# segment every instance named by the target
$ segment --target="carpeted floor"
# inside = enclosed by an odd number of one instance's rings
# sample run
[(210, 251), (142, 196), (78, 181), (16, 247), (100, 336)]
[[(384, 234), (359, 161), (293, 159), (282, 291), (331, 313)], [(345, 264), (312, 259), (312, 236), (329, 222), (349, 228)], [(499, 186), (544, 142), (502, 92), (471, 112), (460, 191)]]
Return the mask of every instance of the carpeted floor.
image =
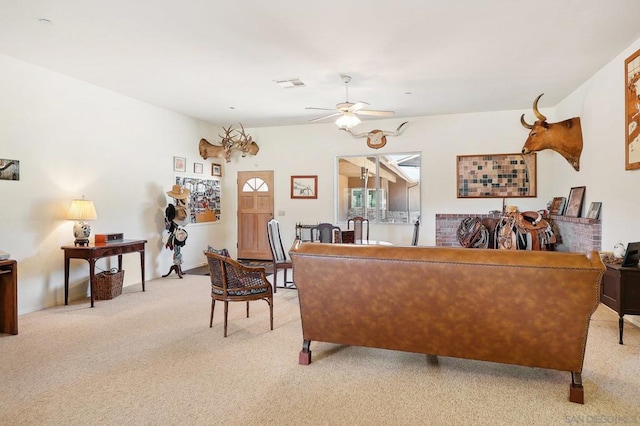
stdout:
[(566, 372), (444, 357), (438, 357), (437, 363), (421, 354), (312, 342), (313, 362), (307, 366), (298, 365), (298, 356), (303, 343), (297, 290), (279, 290), (274, 297), (274, 330), (269, 330), (269, 306), (263, 301), (252, 302), (248, 319), (244, 302), (229, 304), (229, 336), (223, 338), (223, 308), (216, 305), (213, 328), (208, 328), (211, 302), (209, 279), (200, 275), (173, 276), (148, 281), (144, 293), (138, 285), (126, 286), (122, 295), (112, 300), (98, 301), (92, 309), (87, 299), (20, 316), (18, 336), (0, 335), (0, 425), (332, 425), (421, 425), (493, 425), (640, 424), (640, 328), (626, 322), (624, 345), (618, 345), (618, 315), (601, 305), (591, 320), (583, 372), (585, 405), (568, 402), (570, 374)]

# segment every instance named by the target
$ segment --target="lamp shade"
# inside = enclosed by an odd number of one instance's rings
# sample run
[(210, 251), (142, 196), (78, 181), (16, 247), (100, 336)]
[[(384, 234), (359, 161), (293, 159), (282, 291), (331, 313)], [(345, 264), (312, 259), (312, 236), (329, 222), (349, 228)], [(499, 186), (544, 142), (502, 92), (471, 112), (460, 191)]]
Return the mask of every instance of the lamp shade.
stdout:
[(346, 112), (338, 118), (335, 123), (339, 128), (345, 128), (349, 129), (356, 126), (362, 122), (354, 113)]
[(97, 220), (97, 213), (94, 205), (91, 200), (86, 200), (83, 195), (83, 199), (75, 199), (72, 203), (67, 212), (67, 219), (72, 220), (82, 221), (89, 220)]

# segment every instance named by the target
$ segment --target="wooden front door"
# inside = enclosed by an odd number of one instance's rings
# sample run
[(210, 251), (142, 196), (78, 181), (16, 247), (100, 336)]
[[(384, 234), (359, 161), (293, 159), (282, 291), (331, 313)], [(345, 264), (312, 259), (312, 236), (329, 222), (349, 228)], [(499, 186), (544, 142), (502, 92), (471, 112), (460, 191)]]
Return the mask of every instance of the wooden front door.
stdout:
[(238, 258), (245, 259), (252, 259), (271, 260), (271, 254), (267, 234), (267, 222), (273, 217), (274, 199), (273, 192), (274, 171), (252, 171), (250, 172), (238, 172), (237, 186), (238, 200)]

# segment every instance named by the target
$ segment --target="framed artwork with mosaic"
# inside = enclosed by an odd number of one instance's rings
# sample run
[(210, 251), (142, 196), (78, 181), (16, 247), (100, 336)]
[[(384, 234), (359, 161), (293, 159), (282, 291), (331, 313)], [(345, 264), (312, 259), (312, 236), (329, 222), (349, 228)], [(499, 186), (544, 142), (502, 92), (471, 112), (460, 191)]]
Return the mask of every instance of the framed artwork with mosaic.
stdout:
[(625, 60), (625, 110), (626, 122), (625, 161), (625, 169), (628, 170), (640, 169), (640, 71), (640, 49)]
[(216, 178), (212, 179), (200, 177), (194, 177), (175, 175), (175, 183), (188, 189), (190, 193), (187, 203), (190, 212), (190, 216), (188, 220), (188, 224), (197, 224), (209, 222), (216, 222), (221, 220), (221, 180)]
[(524, 155), (519, 153), (509, 154), (457, 155), (457, 198), (520, 198), (537, 196), (537, 153)]

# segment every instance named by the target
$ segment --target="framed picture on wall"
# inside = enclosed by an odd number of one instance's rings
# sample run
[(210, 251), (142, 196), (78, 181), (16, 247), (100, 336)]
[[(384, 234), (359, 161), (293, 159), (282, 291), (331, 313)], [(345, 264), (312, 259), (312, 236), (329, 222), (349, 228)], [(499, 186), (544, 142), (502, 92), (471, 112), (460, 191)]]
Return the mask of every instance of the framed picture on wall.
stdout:
[(525, 155), (518, 153), (507, 154), (458, 155), (456, 160), (457, 188), (457, 198), (520, 198), (537, 196), (537, 157), (536, 153)]
[(186, 172), (186, 159), (187, 158), (174, 156), (173, 159), (174, 167), (174, 171), (179, 172)]
[(0, 180), (20, 180), (20, 171), (19, 160), (15, 160), (5, 159), (0, 158)]
[(584, 199), (585, 192), (586, 186), (582, 186), (580, 187), (575, 187), (571, 188), (570, 194), (568, 200), (566, 210), (564, 216), (572, 217), (576, 217), (576, 218), (581, 216), (582, 207)]
[(625, 60), (625, 114), (626, 128), (625, 133), (626, 137), (625, 144), (625, 170), (640, 169), (640, 113), (640, 74), (640, 49)]
[(201, 163), (194, 163), (194, 173), (198, 174), (202, 174), (203, 172), (203, 164)]
[(221, 177), (222, 175), (222, 166), (218, 164), (212, 164), (212, 176), (217, 176)]
[(310, 175), (306, 176), (291, 176), (291, 199), (317, 199), (317, 182), (318, 178), (317, 175), (313, 176)]

